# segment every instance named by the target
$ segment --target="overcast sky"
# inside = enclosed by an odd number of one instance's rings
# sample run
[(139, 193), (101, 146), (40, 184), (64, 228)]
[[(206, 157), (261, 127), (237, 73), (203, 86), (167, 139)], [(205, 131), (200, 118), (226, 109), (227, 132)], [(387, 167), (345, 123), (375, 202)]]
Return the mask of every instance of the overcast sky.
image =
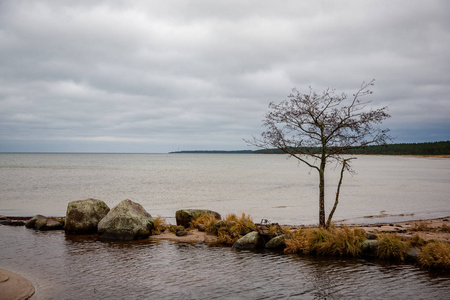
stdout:
[(318, 91), (330, 87), (349, 94), (357, 90), (363, 81), (376, 80), (370, 100), (375, 108), (388, 105), (391, 118), (382, 126), (390, 128), (395, 142), (421, 142), (450, 140), (450, 1), (360, 1), (247, 1), (70, 1), (42, 1), (0, 0), (0, 151), (37, 152), (143, 152), (157, 153), (180, 150), (221, 150), (250, 149), (243, 140), (264, 131), (261, 125), (269, 103), (284, 100), (294, 87), (307, 93), (309, 86)]

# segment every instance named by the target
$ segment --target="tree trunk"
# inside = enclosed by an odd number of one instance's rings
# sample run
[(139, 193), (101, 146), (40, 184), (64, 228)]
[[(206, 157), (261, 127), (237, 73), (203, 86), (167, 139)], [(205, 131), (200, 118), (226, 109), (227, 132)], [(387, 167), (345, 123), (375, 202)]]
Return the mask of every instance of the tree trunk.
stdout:
[(319, 226), (321, 227), (325, 227), (325, 199), (324, 201), (325, 195), (325, 181), (324, 170), (321, 169), (319, 172), (320, 181), (319, 188)]

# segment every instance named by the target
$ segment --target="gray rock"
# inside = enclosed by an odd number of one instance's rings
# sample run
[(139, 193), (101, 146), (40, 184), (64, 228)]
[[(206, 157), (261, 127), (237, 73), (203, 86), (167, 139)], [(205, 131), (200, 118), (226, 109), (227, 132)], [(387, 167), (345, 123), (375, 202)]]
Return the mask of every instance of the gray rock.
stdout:
[(215, 225), (216, 228), (218, 229), (222, 227), (226, 227), (227, 225), (227, 223), (223, 220), (218, 221)]
[(370, 256), (368, 257), (375, 256), (378, 248), (379, 241), (377, 240), (366, 240), (362, 242), (361, 246), (362, 254), (365, 256)]
[(183, 209), (185, 210), (180, 210), (176, 211), (176, 221), (177, 225), (181, 225), (187, 228), (190, 226), (191, 221), (192, 221), (197, 218), (203, 214), (206, 215), (210, 215), (219, 220), (221, 219), (221, 215), (218, 213), (210, 210), (190, 209)]
[(286, 244), (285, 241), (286, 235), (280, 235), (273, 238), (268, 242), (266, 243), (265, 247), (269, 249), (282, 249), (286, 248)]
[(107, 215), (99, 222), (98, 229), (99, 237), (104, 239), (125, 240), (130, 240), (147, 238), (151, 233), (154, 222), (152, 217), (140, 204), (127, 199), (121, 202), (109, 211)]
[(377, 235), (375, 233), (368, 231), (370, 232), (366, 232), (365, 234), (367, 239), (372, 240), (373, 240), (377, 239)]
[(406, 260), (409, 261), (414, 262), (418, 261), (420, 254), (420, 249), (416, 247), (415, 247), (408, 249), (406, 256)]
[(48, 218), (42, 215), (38, 214), (29, 220), (25, 223), (25, 226), (30, 229), (34, 229), (43, 231), (52, 230), (62, 230), (64, 227), (64, 220), (62, 219)]
[(89, 198), (90, 199), (73, 201), (68, 204), (65, 223), (64, 229), (67, 234), (85, 234), (96, 233), (98, 224), (107, 214), (110, 210), (108, 206), (101, 200)]
[(236, 249), (245, 250), (251, 250), (264, 247), (264, 241), (257, 231), (254, 231), (249, 233), (242, 237), (233, 244), (232, 248)]

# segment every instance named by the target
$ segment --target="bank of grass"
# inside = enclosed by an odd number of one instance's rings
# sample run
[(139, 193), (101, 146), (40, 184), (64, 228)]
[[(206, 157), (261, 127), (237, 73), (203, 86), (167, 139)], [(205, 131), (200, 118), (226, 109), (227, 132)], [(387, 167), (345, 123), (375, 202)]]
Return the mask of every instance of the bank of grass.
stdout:
[[(344, 226), (339, 228), (333, 226), (328, 229), (318, 228), (304, 228), (294, 231), (285, 239), (286, 247), (284, 253), (293, 253), (315, 255), (327, 255), (349, 257), (363, 257), (362, 247), (367, 238), (363, 230)], [(419, 254), (417, 258), (417, 262), (421, 267), (445, 270), (450, 270), (450, 244), (446, 242), (432, 240), (428, 242), (424, 240), (417, 234), (411, 238), (407, 238), (394, 234), (389, 234), (380, 234), (377, 238), (377, 246), (374, 252), (374, 257), (381, 260), (400, 261), (402, 262), (408, 259), (410, 249), (415, 248), (419, 250)]]
[(220, 220), (215, 219), (213, 216), (202, 214), (197, 218), (191, 222), (190, 228), (198, 228), (200, 224), (200, 226), (204, 226), (204, 230), (209, 233), (216, 235), (220, 244), (233, 245), (238, 239), (247, 234), (257, 229), (250, 215), (243, 214), (239, 217), (234, 214), (227, 215), (224, 219)]
[[(365, 231), (359, 228), (346, 226), (336, 227), (332, 225), (328, 229), (313, 227), (306, 227), (294, 230), (289, 230), (283, 226), (286, 244), (285, 253), (291, 253), (326, 256), (355, 257), (363, 257), (363, 243), (368, 240)], [(450, 270), (450, 243), (432, 240), (426, 241), (417, 234), (409, 238), (403, 237), (393, 233), (384, 233), (377, 236), (377, 244), (374, 257), (381, 260), (398, 261), (402, 262), (411, 258), (409, 251), (413, 248), (418, 249), (419, 255), (415, 258), (421, 267), (445, 270)], [(232, 213), (221, 220), (217, 220), (212, 216), (203, 214), (191, 222), (190, 229), (199, 228), (218, 237), (218, 242), (225, 245), (232, 245), (241, 237), (248, 233), (256, 230), (256, 226), (249, 215), (243, 214), (239, 217)], [(449, 226), (444, 224), (441, 228), (432, 229), (424, 222), (415, 225), (415, 231), (425, 231), (434, 230), (447, 232)]]

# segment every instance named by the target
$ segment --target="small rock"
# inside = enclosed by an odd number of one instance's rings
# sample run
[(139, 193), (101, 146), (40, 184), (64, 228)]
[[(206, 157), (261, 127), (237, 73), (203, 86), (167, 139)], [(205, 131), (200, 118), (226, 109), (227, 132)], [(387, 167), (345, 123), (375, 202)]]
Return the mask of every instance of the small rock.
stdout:
[(206, 226), (203, 224), (199, 224), (198, 223), (197, 228), (200, 232), (205, 232), (206, 230)]
[(407, 253), (406, 257), (407, 261), (409, 261), (414, 262), (418, 260), (420, 253), (420, 249), (415, 247), (411, 248), (407, 251)]
[(209, 215), (219, 220), (221, 219), (221, 215), (218, 213), (214, 211), (209, 210), (191, 209), (183, 209), (185, 210), (180, 210), (176, 211), (176, 221), (177, 225), (181, 225), (185, 227), (189, 227), (191, 222), (203, 214), (204, 215)]
[(224, 227), (228, 226), (227, 225), (225, 221), (223, 220), (218, 221), (215, 225), (215, 227), (219, 229), (219, 228)]
[(286, 244), (285, 241), (286, 235), (280, 235), (273, 238), (268, 242), (266, 243), (265, 247), (269, 249), (282, 249), (286, 248)]
[(257, 231), (253, 231), (242, 237), (233, 244), (232, 248), (236, 249), (245, 250), (243, 249), (250, 250), (264, 247), (264, 241), (261, 237)]
[(184, 230), (179, 230), (181, 231), (176, 231), (176, 236), (180, 236), (179, 237), (183, 236), (187, 236), (188, 234), (188, 232)]
[(371, 256), (375, 256), (378, 248), (379, 241), (377, 240), (366, 240), (362, 242), (361, 247), (361, 248), (363, 255), (371, 257)]
[(365, 234), (367, 239), (369, 240), (373, 240), (377, 239), (377, 235), (375, 233), (371, 232), (366, 232)]

